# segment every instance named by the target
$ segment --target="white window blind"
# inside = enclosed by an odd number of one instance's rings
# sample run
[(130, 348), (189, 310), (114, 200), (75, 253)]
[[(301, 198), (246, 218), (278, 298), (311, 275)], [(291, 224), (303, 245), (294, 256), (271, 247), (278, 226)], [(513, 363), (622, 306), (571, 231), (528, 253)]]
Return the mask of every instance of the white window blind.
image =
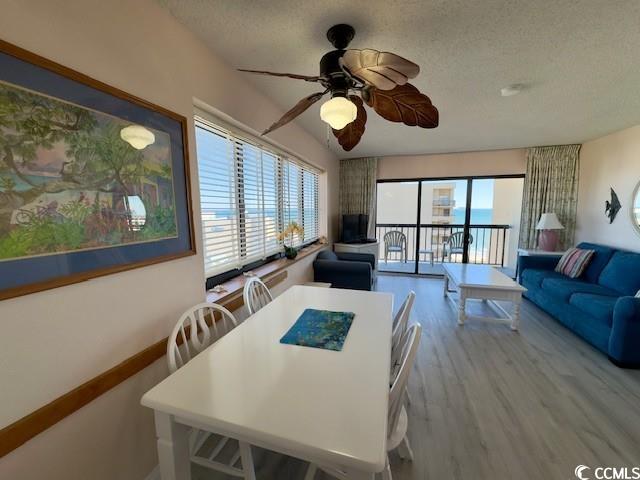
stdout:
[[(302, 226), (301, 207), (301, 192), (300, 183), (301, 169), (297, 164), (285, 160), (283, 163), (283, 208), (284, 222), (285, 228), (290, 222), (295, 222)], [(303, 239), (296, 236), (291, 240), (292, 246), (297, 246), (303, 243)]]
[(239, 221), (236, 177), (235, 142), (227, 135), (222, 132), (217, 132), (198, 125), (196, 131), (197, 153), (200, 187), (201, 210), (205, 272), (209, 273), (237, 267), (240, 254)]
[(277, 234), (294, 220), (305, 229), (303, 238), (294, 239), (295, 247), (318, 239), (318, 172), (302, 163), (263, 148), (224, 129), (196, 117), (196, 140), (199, 171), (205, 271), (208, 278), (267, 258), (282, 250), (282, 243), (277, 240)]
[(303, 169), (302, 175), (303, 197), (303, 211), (302, 209), (303, 219), (302, 223), (304, 230), (304, 243), (319, 238), (318, 197), (318, 174)]

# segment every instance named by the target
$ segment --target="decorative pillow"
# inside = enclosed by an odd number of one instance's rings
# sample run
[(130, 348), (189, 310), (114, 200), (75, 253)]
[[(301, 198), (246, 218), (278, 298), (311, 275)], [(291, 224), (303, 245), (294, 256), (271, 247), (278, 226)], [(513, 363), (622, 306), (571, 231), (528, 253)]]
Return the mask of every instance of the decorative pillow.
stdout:
[(556, 266), (555, 271), (571, 278), (577, 278), (581, 276), (586, 269), (595, 252), (594, 250), (581, 249), (577, 248), (572, 248), (565, 252)]

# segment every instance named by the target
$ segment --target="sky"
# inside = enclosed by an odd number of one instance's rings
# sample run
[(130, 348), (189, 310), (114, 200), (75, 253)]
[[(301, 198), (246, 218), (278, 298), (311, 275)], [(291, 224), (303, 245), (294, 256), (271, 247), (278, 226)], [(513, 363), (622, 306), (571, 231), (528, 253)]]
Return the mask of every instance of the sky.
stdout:
[(472, 208), (493, 208), (493, 199), (494, 179), (481, 179), (473, 181), (472, 198)]

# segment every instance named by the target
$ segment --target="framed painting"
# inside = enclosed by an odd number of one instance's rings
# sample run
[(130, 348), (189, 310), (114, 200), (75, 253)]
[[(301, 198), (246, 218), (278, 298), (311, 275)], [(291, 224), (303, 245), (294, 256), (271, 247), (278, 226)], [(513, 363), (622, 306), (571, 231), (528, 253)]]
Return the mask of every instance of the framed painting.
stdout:
[(190, 197), (186, 118), (0, 40), (0, 300), (69, 284), (96, 277), (195, 254)]

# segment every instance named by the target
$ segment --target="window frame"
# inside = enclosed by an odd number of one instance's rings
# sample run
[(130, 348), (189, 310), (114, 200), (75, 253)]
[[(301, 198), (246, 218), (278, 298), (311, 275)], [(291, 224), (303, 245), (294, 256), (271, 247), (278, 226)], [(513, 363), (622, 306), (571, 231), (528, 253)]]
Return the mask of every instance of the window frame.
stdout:
[[(236, 203), (237, 221), (237, 238), (239, 259), (247, 256), (247, 244), (245, 187), (244, 160), (243, 153), (239, 147), (245, 143), (260, 150), (261, 170), (263, 152), (275, 157), (276, 179), (275, 183), (276, 205), (276, 231), (280, 232), (286, 227), (285, 222), (296, 221), (304, 228), (305, 216), (305, 172), (316, 176), (311, 189), (312, 201), (315, 211), (315, 235), (311, 238), (305, 238), (293, 245), (297, 248), (302, 248), (317, 242), (320, 237), (320, 214), (319, 195), (321, 170), (297, 157), (273, 147), (244, 132), (229, 128), (224, 123), (210, 120), (207, 116), (197, 111), (194, 116), (194, 129), (201, 128), (215, 135), (226, 136), (233, 144), (234, 199)], [(283, 242), (278, 241), (278, 251), (263, 258), (244, 263), (212, 275), (206, 273), (206, 290), (261, 266), (284, 257), (282, 249)], [(297, 168), (296, 182), (297, 198), (294, 203), (289, 195), (289, 184), (284, 180), (290, 177), (283, 172), (290, 163)], [(298, 214), (296, 219), (290, 218), (292, 203), (296, 204)], [(203, 257), (206, 263), (206, 247), (203, 241)], [(285, 192), (288, 197), (287, 213), (285, 211)], [(202, 188), (199, 180), (199, 191), (202, 200)], [(264, 203), (261, 212), (264, 219)], [(197, 159), (198, 170), (200, 174), (200, 165)], [(204, 238), (204, 227), (200, 235)], [(198, 147), (196, 142), (196, 158)]]

